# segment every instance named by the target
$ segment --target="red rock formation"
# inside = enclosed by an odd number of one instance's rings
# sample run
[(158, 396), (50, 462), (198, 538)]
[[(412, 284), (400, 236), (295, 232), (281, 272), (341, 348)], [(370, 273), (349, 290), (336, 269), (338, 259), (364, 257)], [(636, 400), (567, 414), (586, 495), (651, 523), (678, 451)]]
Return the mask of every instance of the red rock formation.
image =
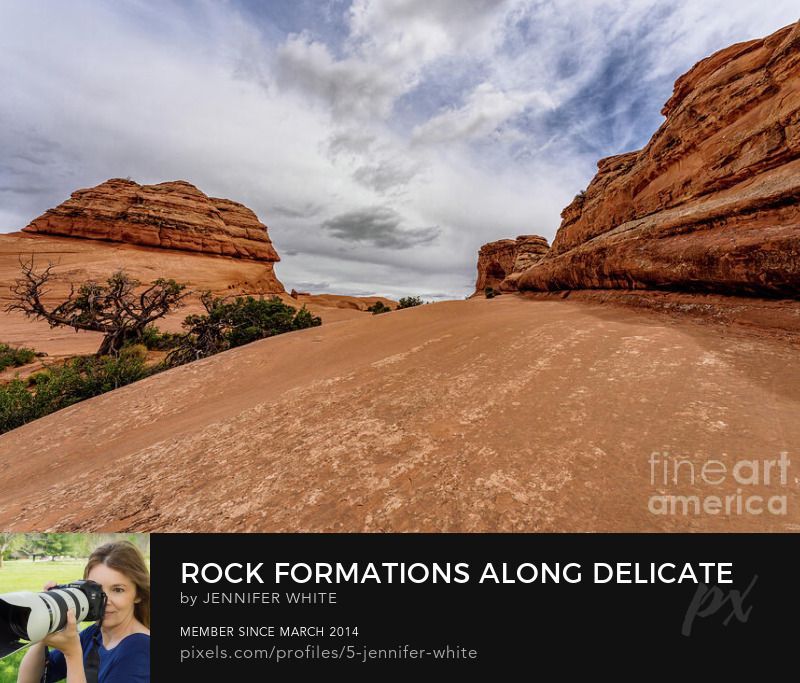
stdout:
[(504, 291), (517, 291), (517, 280), (526, 270), (540, 261), (549, 252), (549, 246), (547, 240), (543, 237), (536, 235), (523, 235), (516, 238), (516, 255), (512, 271), (500, 285), (500, 289)]
[(562, 213), (562, 223), (549, 254), (518, 278), (519, 289), (544, 290), (598, 288), (658, 288), (788, 296), (800, 295), (800, 22), (780, 30), (766, 38), (734, 45), (703, 60), (676, 81), (674, 93), (662, 111), (667, 118), (644, 149), (601, 160), (592, 183)]
[(521, 235), (514, 240), (508, 239), (500, 240), (483, 245), (479, 251), (478, 262), (478, 275), (476, 283), (476, 293), (483, 292), (486, 287), (511, 291), (516, 289), (516, 280), (523, 271), (542, 258), (549, 248), (546, 238), (535, 235)]
[(475, 288), (476, 293), (482, 292), (487, 287), (497, 288), (506, 276), (512, 272), (516, 256), (516, 241), (509, 239), (504, 239), (484, 244), (479, 250), (477, 267), (478, 273)]
[(68, 200), (34, 220), (25, 228), (25, 232), (104, 240), (270, 262), (280, 261), (268, 235), (267, 229), (250, 209), (234, 201), (209, 197), (188, 182), (176, 181), (150, 185), (140, 185), (130, 180), (111, 179), (95, 187), (74, 192)]

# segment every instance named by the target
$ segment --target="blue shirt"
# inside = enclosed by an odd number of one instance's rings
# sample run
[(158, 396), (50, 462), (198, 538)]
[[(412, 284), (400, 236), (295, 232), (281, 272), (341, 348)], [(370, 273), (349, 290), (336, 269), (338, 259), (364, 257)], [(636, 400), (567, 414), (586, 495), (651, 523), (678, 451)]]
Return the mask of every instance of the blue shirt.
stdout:
[[(98, 683), (150, 683), (150, 636), (145, 634), (137, 633), (126, 636), (113, 648), (109, 650), (99, 645), (100, 662), (99, 666)], [(67, 673), (64, 654), (56, 649), (48, 652), (49, 663), (46, 682), (53, 683), (64, 680)], [(93, 624), (79, 633), (85, 662), (87, 652), (92, 645), (92, 640), (98, 629), (98, 624)]]

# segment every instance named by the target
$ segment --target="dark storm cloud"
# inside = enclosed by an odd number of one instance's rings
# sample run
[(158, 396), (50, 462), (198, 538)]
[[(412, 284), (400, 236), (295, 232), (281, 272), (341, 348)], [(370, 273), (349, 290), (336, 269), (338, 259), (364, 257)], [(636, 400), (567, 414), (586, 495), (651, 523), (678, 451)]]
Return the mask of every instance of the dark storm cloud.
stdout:
[(321, 227), (334, 237), (349, 242), (365, 243), (382, 248), (404, 249), (433, 242), (440, 232), (439, 227), (428, 227), (413, 229), (403, 229), (403, 218), (392, 208), (377, 206), (346, 212), (324, 222)]
[(26, 187), (4, 186), (0, 185), (0, 193), (4, 193), (24, 195), (38, 195), (47, 192), (48, 188), (44, 187)]
[(270, 208), (270, 215), (276, 215), (288, 218), (309, 218), (315, 216), (320, 212), (322, 207), (312, 202), (308, 202), (300, 206), (292, 206), (276, 205)]

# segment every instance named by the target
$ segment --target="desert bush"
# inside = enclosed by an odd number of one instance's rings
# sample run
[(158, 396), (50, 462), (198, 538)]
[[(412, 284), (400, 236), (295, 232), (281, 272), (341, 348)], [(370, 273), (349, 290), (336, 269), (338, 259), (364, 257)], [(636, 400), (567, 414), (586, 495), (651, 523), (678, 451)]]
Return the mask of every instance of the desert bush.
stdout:
[(394, 309), (392, 309), (380, 301), (377, 301), (371, 306), (366, 309), (374, 315), (389, 312)]
[(167, 365), (179, 365), (264, 338), (292, 331), (321, 325), (321, 318), (313, 315), (304, 307), (299, 310), (282, 302), (277, 296), (269, 299), (251, 297), (221, 298), (205, 293), (201, 298), (207, 314), (189, 315), (182, 324), (187, 333), (181, 336), (180, 342), (167, 358)]
[(177, 347), (181, 342), (183, 335), (178, 333), (161, 332), (157, 326), (153, 325), (149, 325), (143, 330), (142, 335), (139, 341), (142, 344), (149, 350), (168, 351)]
[(400, 298), (398, 305), (398, 309), (403, 309), (418, 306), (423, 304), (421, 297), (417, 296), (410, 297), (406, 297)]
[(36, 418), (35, 412), (32, 408), (34, 397), (27, 389), (25, 383), (19, 379), (15, 379), (0, 388), (0, 433), (3, 433)]
[[(172, 366), (177, 365), (262, 338), (286, 332), (320, 325), (322, 321), (304, 308), (298, 310), (285, 304), (277, 297), (270, 298), (238, 297), (233, 300), (217, 298), (208, 293), (201, 298), (208, 314), (188, 316), (184, 322), (185, 334), (162, 333), (153, 325), (142, 328), (140, 336), (133, 336), (113, 355), (79, 357), (60, 365), (53, 364), (23, 380), (16, 378), (0, 388), (0, 434), (36, 419), (94, 396), (119, 388)], [(155, 367), (146, 367), (148, 349), (171, 350), (165, 362)], [(177, 285), (173, 291), (180, 292), (183, 286)]]
[(32, 362), (36, 358), (36, 354), (33, 349), (22, 347), (18, 348), (12, 347), (6, 344), (0, 343), (0, 371), (4, 370), (9, 367), (18, 367)]
[(309, 310), (303, 307), (296, 314), (293, 323), (293, 329), (301, 329), (318, 326), (322, 324), (321, 318), (312, 314)]
[(495, 291), (493, 287), (489, 286), (487, 286), (484, 291), (486, 299), (490, 299), (495, 297), (497, 293)]
[(0, 434), (83, 400), (123, 386), (143, 378), (153, 372), (144, 365), (147, 349), (142, 345), (123, 347), (118, 356), (88, 357), (76, 358), (62, 365), (52, 365), (25, 380), (15, 379), (0, 388)]

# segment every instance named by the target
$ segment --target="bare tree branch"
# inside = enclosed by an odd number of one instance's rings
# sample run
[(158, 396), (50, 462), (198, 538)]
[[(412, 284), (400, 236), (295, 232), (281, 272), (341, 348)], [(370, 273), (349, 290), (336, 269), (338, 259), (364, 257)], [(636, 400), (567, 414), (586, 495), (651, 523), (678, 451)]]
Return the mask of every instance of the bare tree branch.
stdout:
[(120, 270), (110, 276), (104, 285), (94, 281), (86, 281), (76, 289), (74, 283), (70, 283), (70, 291), (67, 298), (53, 307), (49, 307), (42, 301), (50, 292), (47, 285), (55, 279), (52, 262), (41, 272), (35, 270), (33, 255), (28, 261), (19, 258), (22, 276), (11, 286), (12, 302), (6, 306), (6, 311), (20, 311), (29, 317), (46, 320), (51, 327), (66, 326), (76, 329), (101, 332), (105, 335), (97, 355), (119, 352), (125, 343), (140, 339), (146, 326), (183, 305), (183, 300), (191, 293), (174, 280), (160, 279), (153, 282), (137, 296), (136, 291), (142, 283)]

